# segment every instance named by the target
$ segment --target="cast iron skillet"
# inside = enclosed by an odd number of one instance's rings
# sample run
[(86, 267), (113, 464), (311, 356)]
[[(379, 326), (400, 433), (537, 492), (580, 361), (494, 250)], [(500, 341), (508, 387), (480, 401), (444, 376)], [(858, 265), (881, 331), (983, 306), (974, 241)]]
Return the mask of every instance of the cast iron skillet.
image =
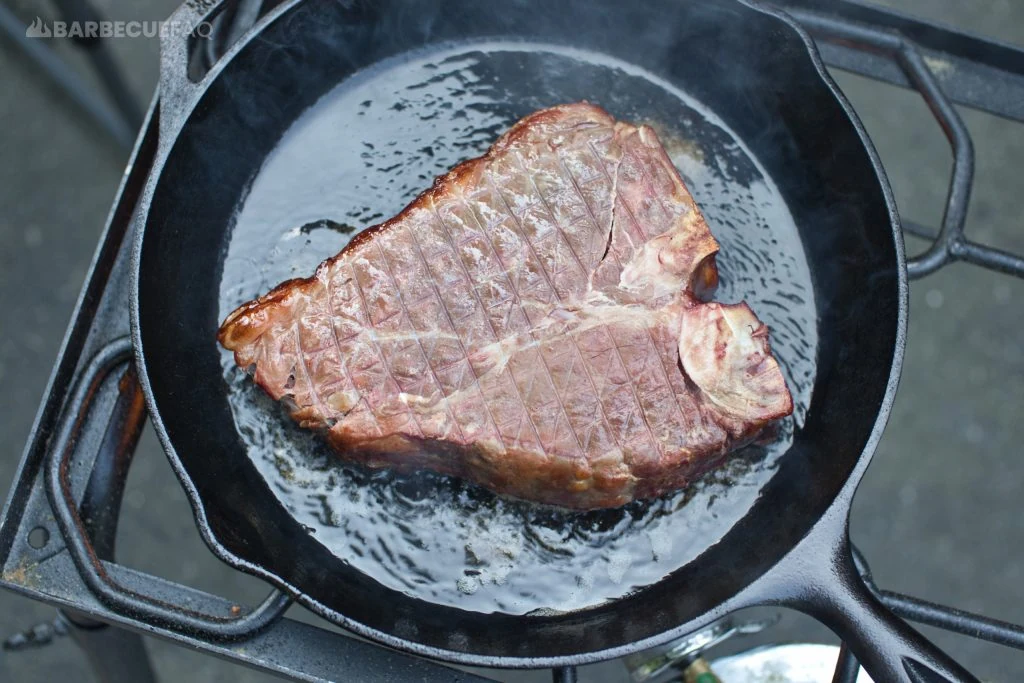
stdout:
[[(554, 666), (623, 656), (695, 630), (734, 609), (761, 604), (785, 604), (814, 615), (846, 639), (877, 681), (972, 680), (971, 676), (883, 607), (865, 588), (852, 564), (846, 525), (853, 495), (875, 449), (893, 400), (904, 350), (908, 294), (903, 248), (896, 209), (880, 163), (852, 109), (827, 75), (809, 37), (783, 13), (752, 2), (656, 0), (644, 3), (597, 0), (424, 1), (286, 2), (269, 14), (196, 83), (187, 78), (186, 38), (165, 38), (161, 84), (159, 153), (136, 221), (132, 322), (137, 361), (154, 426), (192, 503), (204, 538), (219, 558), (280, 586), (313, 611), (363, 636), (415, 653), (467, 664), (520, 667)], [(284, 132), (320, 97), (348, 79), (374, 79), (374, 65), (412, 51), (450, 50), (495, 40), (573, 48), (576, 62), (612, 58), (650, 72), (707, 108), (733, 130), (784, 197), (807, 258), (817, 315), (816, 371), (807, 417), (748, 512), (696, 558), (654, 585), (613, 602), (570, 613), (543, 616), (478, 613), (419, 600), (392, 589), (335, 557), (279, 501), (253, 463), (233, 419), (215, 336), (223, 312), (218, 305), (236, 210)], [(539, 89), (537, 103), (506, 102), (509, 115), (522, 115), (539, 105), (579, 99), (580, 78), (537, 71), (497, 72), (494, 93), (522, 77)], [(220, 8), (217, 2), (191, 2), (178, 11), (173, 20), (191, 27)], [(442, 110), (425, 127), (455, 129)], [(616, 86), (611, 81), (589, 96), (600, 105)], [(357, 138), (366, 132), (355, 126), (343, 134)]]

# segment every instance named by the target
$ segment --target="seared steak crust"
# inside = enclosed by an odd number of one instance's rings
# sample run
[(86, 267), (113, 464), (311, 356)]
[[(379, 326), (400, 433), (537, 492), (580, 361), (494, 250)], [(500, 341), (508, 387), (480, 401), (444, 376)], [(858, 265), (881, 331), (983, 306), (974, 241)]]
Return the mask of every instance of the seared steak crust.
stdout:
[(218, 339), (273, 398), (286, 401), (300, 425), (324, 430), (332, 447), (345, 459), (373, 467), (428, 469), (469, 479), (500, 493), (575, 509), (611, 507), (673, 491), (720, 461), (727, 451), (753, 437), (766, 423), (792, 412), (792, 399), (768, 345), (767, 330), (745, 304), (703, 303), (717, 283), (715, 238), (651, 128), (618, 122), (598, 107), (582, 103), (544, 109), (518, 122), (483, 156), (458, 165), (391, 220), (360, 233), (341, 253), (321, 264), (312, 278), (288, 281), (227, 316)]

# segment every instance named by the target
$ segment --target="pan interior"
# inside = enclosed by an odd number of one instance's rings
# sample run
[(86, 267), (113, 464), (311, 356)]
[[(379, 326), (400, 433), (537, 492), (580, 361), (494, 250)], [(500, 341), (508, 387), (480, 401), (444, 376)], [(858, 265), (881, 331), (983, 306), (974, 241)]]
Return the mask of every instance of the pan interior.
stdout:
[(804, 423), (815, 378), (818, 323), (810, 272), (798, 230), (778, 188), (739, 136), (699, 102), (652, 73), (603, 55), (547, 45), (490, 41), (415, 52), (386, 60), (349, 78), (314, 104), (287, 130), (263, 164), (237, 208), (224, 259), (219, 295), (219, 318), (285, 279), (310, 275), (320, 261), (338, 252), (356, 232), (394, 215), (439, 175), (463, 159), (479, 155), (515, 120), (543, 106), (588, 99), (620, 119), (655, 126), (721, 245), (719, 302), (747, 301), (771, 329), (771, 341), (793, 394), (797, 409), (767, 444), (748, 447), (733, 455), (726, 466), (685, 491), (654, 501), (637, 502), (619, 510), (573, 513), (505, 499), (455, 479), (428, 474), (408, 475), (365, 471), (341, 465), (319, 437), (300, 429), (221, 351), (223, 376), (239, 439), (275, 497), (339, 565), (360, 571), (387, 587), (426, 602), (482, 613), (547, 614), (581, 610), (637, 592), (691, 562), (719, 540), (748, 513)]

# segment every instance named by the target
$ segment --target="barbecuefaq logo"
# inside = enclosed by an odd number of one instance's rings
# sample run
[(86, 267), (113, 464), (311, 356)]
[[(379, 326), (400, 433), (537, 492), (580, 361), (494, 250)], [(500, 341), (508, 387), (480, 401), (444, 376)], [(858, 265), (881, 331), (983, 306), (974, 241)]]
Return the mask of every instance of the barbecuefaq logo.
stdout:
[(174, 21), (66, 21), (55, 20), (48, 22), (37, 16), (26, 29), (26, 38), (135, 38), (144, 37), (148, 38), (185, 37), (209, 38), (212, 32), (212, 23), (204, 21), (194, 26)]

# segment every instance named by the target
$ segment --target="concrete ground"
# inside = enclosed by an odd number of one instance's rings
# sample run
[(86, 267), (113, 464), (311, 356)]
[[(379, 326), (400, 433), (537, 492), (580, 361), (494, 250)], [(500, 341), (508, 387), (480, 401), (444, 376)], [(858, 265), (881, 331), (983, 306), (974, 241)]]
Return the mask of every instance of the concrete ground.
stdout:
[[(891, 422), (857, 499), (852, 531), (882, 586), (1024, 623), (1024, 524), (1022, 443), (1024, 439), (1024, 282), (965, 266), (953, 266), (914, 285), (907, 361)], [(125, 163), (125, 156), (79, 115), (74, 106), (7, 43), (0, 39), (0, 310), (7, 311), (0, 323), (0, 415), (0, 490), (11, 480), (73, 304)], [(185, 500), (151, 434), (147, 433), (131, 474), (119, 544), (124, 563), (215, 592), (253, 601), (265, 590), (257, 581), (228, 569), (208, 553), (197, 536)], [(880, 151), (904, 216), (931, 225), (938, 224), (951, 156), (939, 129), (915, 95), (843, 75), (839, 80), (859, 111)], [(974, 112), (963, 112), (977, 147), (977, 178), (967, 230), (974, 239), (1024, 253), (1024, 127)], [(889, 5), (1024, 45), (1024, 4), (1006, 0), (887, 0)], [(90, 680), (83, 657), (70, 642), (61, 641), (38, 653), (0, 653), (0, 681)], [(161, 681), (266, 681), (268, 677), (153, 640), (148, 644)], [(986, 681), (1024, 681), (1024, 654), (945, 633), (927, 633)], [(139, 102), (148, 102), (157, 74), (157, 42), (140, 38), (111, 41)], [(0, 592), (0, 637), (51, 617), (53, 609)], [(175, 0), (95, 1), (109, 18), (153, 20), (169, 15)], [(797, 640), (831, 641), (830, 633), (806, 618), (786, 613), (780, 626), (752, 643)], [(583, 680), (624, 680), (619, 662), (583, 670)], [(6, 0), (24, 19), (52, 10)], [(491, 673), (503, 680), (545, 680), (546, 674)], [(75, 48), (61, 43), (60, 53), (81, 67)]]

